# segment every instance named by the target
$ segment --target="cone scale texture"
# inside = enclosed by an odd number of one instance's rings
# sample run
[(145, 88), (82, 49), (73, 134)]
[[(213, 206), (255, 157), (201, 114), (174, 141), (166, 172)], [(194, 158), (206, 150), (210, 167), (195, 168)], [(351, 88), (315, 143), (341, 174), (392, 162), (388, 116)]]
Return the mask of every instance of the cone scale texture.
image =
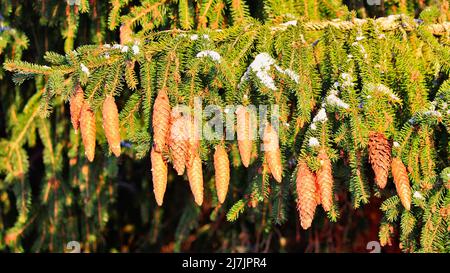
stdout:
[(406, 168), (402, 161), (398, 158), (394, 158), (392, 161), (392, 171), (393, 177), (397, 192), (404, 207), (408, 210), (410, 210), (411, 204), (411, 191), (410, 184)]
[(237, 119), (236, 129), (237, 133), (238, 145), (240, 155), (242, 163), (247, 168), (249, 165), (252, 152), (253, 142), (251, 136), (251, 124), (250, 113), (243, 106), (236, 111)]
[(191, 166), (193, 162), (193, 161), (198, 154), (200, 146), (200, 141), (196, 125), (193, 118), (189, 116), (187, 116), (183, 118), (185, 121), (188, 140), (187, 143), (186, 164), (187, 167)]
[(82, 107), (80, 119), (80, 129), (86, 157), (91, 162), (94, 160), (96, 143), (96, 126), (95, 117), (94, 113), (87, 102), (85, 102)]
[(300, 221), (302, 228), (306, 230), (311, 226), (314, 216), (317, 204), (316, 197), (316, 191), (315, 178), (314, 174), (310, 170), (306, 163), (302, 160), (299, 160), (296, 181), (296, 187), (298, 199), (297, 209), (298, 209), (300, 216)]
[(188, 140), (188, 134), (186, 126), (186, 119), (181, 115), (177, 114), (172, 116), (171, 120), (170, 135), (169, 146), (172, 158), (173, 167), (176, 171), (178, 175), (183, 175), (185, 169), (188, 150), (189, 145)]
[(167, 182), (167, 178), (168, 168), (166, 163), (164, 160), (162, 153), (156, 151), (154, 147), (152, 147), (151, 154), (151, 168), (154, 193), (157, 204), (160, 206), (163, 204), (164, 195), (166, 190)]
[(70, 107), (71, 122), (76, 132), (78, 131), (82, 107), (83, 107), (84, 99), (84, 94), (82, 89), (79, 85), (76, 87), (76, 91), (75, 94), (69, 99)]
[(369, 155), (369, 161), (375, 174), (375, 181), (379, 188), (384, 189), (387, 183), (388, 176), (391, 163), (391, 146), (384, 134), (375, 132), (371, 132), (369, 135), (369, 141), (368, 145)]
[(203, 183), (202, 164), (200, 156), (197, 153), (193, 158), (192, 163), (187, 169), (188, 178), (190, 187), (195, 201), (197, 205), (201, 206), (203, 202), (203, 193), (204, 195)]
[(226, 197), (228, 190), (230, 178), (230, 164), (227, 153), (224, 147), (219, 145), (216, 148), (214, 155), (215, 180), (216, 189), (219, 202), (223, 203)]
[(152, 121), (153, 131), (153, 138), (155, 146), (155, 151), (160, 152), (165, 149), (169, 130), (170, 122), (170, 118), (171, 110), (166, 90), (162, 88), (159, 92), (154, 104)]
[(275, 130), (271, 124), (265, 125), (263, 141), (264, 145), (264, 152), (268, 165), (270, 172), (274, 178), (277, 182), (281, 183), (282, 179), (282, 173), (281, 152), (279, 146), (279, 141), (278, 134)]
[(320, 202), (325, 211), (330, 211), (333, 203), (333, 184), (332, 167), (331, 162), (327, 154), (323, 149), (319, 153), (318, 158), (320, 165), (320, 167), (316, 174), (316, 178), (319, 190)]
[(121, 140), (120, 136), (119, 117), (117, 106), (113, 97), (111, 96), (107, 96), (103, 104), (102, 114), (103, 118), (103, 127), (107, 141), (108, 141), (109, 147), (113, 154), (117, 157), (119, 157), (121, 153), (121, 148), (120, 144)]

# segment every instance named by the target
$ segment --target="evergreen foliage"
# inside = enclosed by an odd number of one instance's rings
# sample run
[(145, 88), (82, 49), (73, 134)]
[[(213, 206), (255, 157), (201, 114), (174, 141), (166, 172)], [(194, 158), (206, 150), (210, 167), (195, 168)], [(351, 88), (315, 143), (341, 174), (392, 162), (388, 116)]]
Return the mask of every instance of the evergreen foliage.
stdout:
[[(205, 242), (215, 236), (223, 236), (225, 243), (215, 249), (222, 251), (261, 251), (269, 249), (271, 236), (280, 236), (280, 227), (296, 220), (296, 168), (298, 160), (304, 160), (314, 173), (320, 166), (318, 153), (325, 150), (332, 163), (334, 180), (333, 206), (328, 213), (318, 208), (312, 226), (320, 226), (341, 220), (343, 210), (361, 210), (375, 199), (381, 199), (383, 215), (379, 230), (379, 239), (382, 245), (391, 245), (397, 232), (401, 250), (408, 252), (450, 252), (450, 130), (450, 30), (448, 1), (388, 1), (379, 15), (402, 14), (370, 20), (362, 9), (351, 13), (341, 1), (306, 0), (266, 1), (222, 0), (187, 1), (147, 0), (69, 1), (37, 1), (31, 5), (2, 0), (0, 23), (0, 57), (4, 60), (3, 69), (15, 74), (8, 74), (0, 68), (0, 227), (0, 250), (21, 251), (64, 251), (66, 243), (75, 239), (81, 241), (83, 251), (130, 251), (118, 242), (108, 244), (106, 235), (110, 233), (133, 240), (133, 249), (153, 249), (163, 241), (160, 232), (169, 225), (175, 226), (173, 251), (181, 251), (196, 239)], [(214, 187), (213, 156), (218, 140), (200, 140), (200, 155), (203, 165), (205, 200), (201, 208), (195, 205), (187, 184), (176, 186), (175, 170), (169, 170), (168, 194), (177, 186), (184, 188), (176, 195), (165, 196), (163, 208), (157, 207), (152, 194), (150, 155), (153, 143), (152, 120), (153, 103), (160, 90), (166, 90), (172, 107), (181, 104), (196, 108), (194, 98), (201, 97), (203, 105), (219, 105), (224, 114), (226, 105), (277, 105), (279, 109), (279, 137), (283, 168), (282, 182), (278, 184), (270, 174), (261, 149), (262, 139), (255, 139), (252, 158), (248, 169), (242, 166), (236, 141), (224, 140), (232, 167), (229, 192), (224, 203), (220, 205)], [(407, 168), (412, 190), (412, 203), (410, 212), (403, 207), (390, 174), (386, 189), (377, 189), (368, 159), (369, 132), (383, 133), (392, 145), (392, 155), (401, 159)], [(37, 11), (40, 27), (57, 29), (64, 41), (63, 52), (54, 52), (45, 47), (41, 55), (31, 60), (21, 56), (32, 38), (9, 26), (15, 17), (30, 6)], [(80, 134), (76, 134), (71, 125), (68, 102), (79, 84), (83, 87), (85, 100), (95, 114), (97, 126), (97, 147), (94, 162), (90, 163), (85, 156)], [(116, 159), (110, 152), (102, 124), (102, 105), (107, 96), (113, 96), (118, 105), (122, 155)], [(135, 202), (144, 239), (133, 239), (134, 226), (124, 225), (131, 216), (121, 216), (117, 211), (120, 202)], [(253, 247), (239, 249), (235, 244), (248, 223), (253, 224), (256, 241)], [(34, 167), (36, 154), (42, 159), (42, 174)], [(124, 201), (118, 193), (124, 187), (131, 197)], [(178, 216), (175, 222), (165, 217), (171, 212)], [(420, 6), (425, 2), (440, 2), (432, 7)], [(4, 75), (13, 75), (14, 88)], [(33, 238), (30, 249), (26, 243), (28, 236)], [(33, 177), (43, 177), (37, 185)]]

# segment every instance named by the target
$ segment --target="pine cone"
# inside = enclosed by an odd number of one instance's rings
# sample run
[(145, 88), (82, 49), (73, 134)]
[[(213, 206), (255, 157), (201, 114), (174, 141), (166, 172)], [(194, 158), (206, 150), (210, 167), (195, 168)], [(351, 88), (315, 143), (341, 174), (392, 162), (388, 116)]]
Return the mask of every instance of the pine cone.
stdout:
[(165, 150), (167, 137), (168, 136), (171, 110), (168, 97), (165, 89), (160, 90), (156, 99), (154, 103), (152, 123), (153, 129), (153, 137), (156, 151), (161, 152)]
[(252, 150), (253, 144), (251, 136), (252, 131), (251, 130), (251, 123), (250, 114), (245, 107), (239, 107), (236, 112), (237, 116), (237, 123), (236, 130), (237, 132), (238, 146), (242, 163), (245, 167), (249, 166)]
[(214, 156), (215, 180), (217, 194), (219, 202), (223, 203), (226, 197), (229, 185), (230, 175), (230, 165), (227, 152), (223, 146), (220, 145), (216, 147), (216, 150)]
[(158, 152), (152, 147), (151, 153), (152, 177), (155, 198), (158, 205), (161, 206), (163, 203), (164, 195), (166, 190), (167, 182), (167, 176), (168, 170), (166, 162), (164, 161), (162, 153)]
[(319, 153), (318, 158), (321, 166), (317, 172), (317, 182), (319, 187), (320, 197), (321, 203), (325, 211), (330, 211), (332, 207), (333, 201), (333, 182), (332, 169), (331, 162), (325, 150), (321, 150)]
[(114, 98), (111, 96), (107, 96), (105, 100), (104, 100), (102, 113), (103, 117), (103, 126), (108, 143), (111, 150), (116, 157), (119, 157), (121, 152), (121, 148), (120, 144), (121, 140), (120, 135), (119, 120), (119, 116), (117, 107)]
[(382, 189), (386, 186), (391, 162), (391, 148), (390, 144), (386, 138), (382, 133), (372, 132), (369, 135), (369, 141), (368, 145), (369, 155), (369, 161), (375, 174), (375, 181), (378, 186)]
[(313, 220), (317, 204), (316, 199), (316, 191), (315, 178), (313, 173), (309, 169), (306, 163), (301, 159), (298, 164), (298, 169), (297, 173), (296, 184), (298, 199), (297, 209), (298, 209), (300, 216), (301, 225), (305, 230), (309, 228)]
[(186, 119), (182, 115), (178, 114), (172, 116), (171, 120), (170, 135), (169, 145), (172, 157), (172, 160), (174, 168), (177, 172), (178, 175), (183, 175), (185, 168), (187, 156), (188, 144), (188, 134), (186, 126)]
[(70, 107), (71, 121), (76, 133), (78, 131), (81, 113), (84, 101), (84, 96), (83, 91), (80, 85), (79, 84), (76, 88), (76, 92), (75, 93), (70, 99), (69, 104), (70, 102)]
[(200, 156), (197, 153), (193, 158), (192, 163), (191, 165), (187, 167), (187, 171), (190, 187), (194, 197), (195, 201), (199, 206), (202, 205), (203, 201), (203, 183), (202, 164)]
[(85, 102), (82, 107), (80, 121), (80, 126), (81, 134), (86, 156), (89, 161), (92, 162), (94, 158), (95, 154), (96, 138), (96, 124), (95, 117), (94, 113), (87, 102)]
[(404, 207), (408, 210), (410, 210), (411, 204), (411, 191), (410, 184), (406, 168), (401, 159), (395, 157), (392, 161), (392, 172), (397, 192)]
[(193, 118), (189, 116), (184, 117), (185, 121), (186, 129), (188, 137), (187, 145), (186, 162), (186, 166), (191, 166), (194, 159), (198, 154), (198, 153), (200, 146), (200, 141), (197, 129), (195, 124)]
[(279, 141), (277, 133), (271, 124), (267, 124), (265, 127), (263, 140), (264, 146), (264, 152), (268, 165), (270, 171), (274, 178), (277, 182), (281, 183), (282, 179), (282, 173), (281, 154), (279, 146)]

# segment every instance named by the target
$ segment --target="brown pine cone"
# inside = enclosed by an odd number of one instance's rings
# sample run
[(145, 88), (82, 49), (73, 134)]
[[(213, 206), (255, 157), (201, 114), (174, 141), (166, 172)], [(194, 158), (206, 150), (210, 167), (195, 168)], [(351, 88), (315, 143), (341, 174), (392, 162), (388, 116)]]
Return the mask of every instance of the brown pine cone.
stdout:
[(384, 134), (375, 132), (370, 132), (369, 137), (368, 149), (369, 153), (369, 161), (375, 174), (375, 181), (378, 186), (382, 189), (386, 186), (390, 167), (391, 163), (391, 146)]
[(264, 147), (264, 152), (268, 165), (270, 172), (274, 178), (277, 182), (281, 183), (282, 179), (282, 173), (281, 152), (279, 146), (279, 141), (278, 134), (270, 123), (265, 126), (263, 139)]
[(164, 195), (166, 190), (167, 182), (167, 177), (168, 171), (167, 164), (164, 160), (162, 153), (157, 152), (153, 146), (151, 152), (152, 178), (155, 198), (158, 205), (161, 206), (163, 203)]
[(119, 157), (121, 153), (121, 149), (120, 144), (121, 140), (120, 136), (119, 117), (118, 110), (114, 98), (111, 96), (107, 96), (105, 100), (104, 100), (102, 113), (103, 119), (103, 126), (108, 143), (111, 150), (116, 157)]
[(178, 175), (183, 175), (185, 170), (188, 148), (189, 144), (188, 141), (188, 134), (186, 126), (186, 120), (181, 114), (177, 113), (172, 116), (171, 121), (170, 134), (169, 145), (172, 157), (172, 160), (174, 168), (177, 172)]
[(297, 208), (299, 212), (301, 225), (305, 230), (309, 228), (313, 220), (317, 204), (316, 199), (316, 193), (315, 176), (310, 170), (307, 164), (301, 159), (298, 164), (298, 168), (296, 180), (296, 186), (298, 199), (297, 202)]
[(197, 203), (197, 205), (201, 206), (203, 202), (203, 181), (202, 166), (202, 162), (200, 157), (197, 153), (193, 158), (192, 163), (191, 165), (187, 167), (187, 170), (188, 178), (191, 190), (193, 194), (195, 202)]
[(198, 132), (196, 126), (197, 126), (194, 121), (194, 118), (190, 116), (185, 116), (184, 118), (185, 120), (186, 128), (188, 136), (187, 146), (186, 161), (186, 166), (188, 167), (193, 164), (192, 163), (195, 157), (198, 155), (200, 147), (200, 140)]
[(78, 131), (81, 113), (84, 101), (84, 96), (83, 91), (80, 85), (77, 85), (75, 94), (71, 96), (70, 101), (69, 99), (70, 106), (71, 122), (76, 132)]
[(96, 124), (95, 117), (94, 113), (87, 102), (84, 102), (81, 112), (80, 123), (80, 127), (82, 139), (87, 159), (91, 162), (94, 160), (96, 143)]
[(226, 197), (228, 191), (230, 176), (230, 165), (227, 152), (223, 146), (218, 145), (214, 154), (215, 181), (216, 189), (219, 202), (223, 203)]
[(410, 184), (406, 168), (401, 159), (399, 158), (394, 158), (392, 161), (392, 172), (397, 192), (404, 207), (408, 210), (410, 210), (411, 204), (411, 191)]
[(242, 163), (245, 167), (249, 166), (253, 146), (251, 126), (251, 121), (250, 114), (245, 107), (239, 107), (236, 112), (237, 118), (236, 130), (237, 132), (238, 146)]
[(331, 162), (325, 150), (321, 150), (319, 153), (318, 158), (321, 166), (317, 172), (317, 180), (320, 192), (321, 203), (325, 211), (330, 211), (332, 207), (333, 201), (333, 182), (332, 169)]
[(153, 128), (153, 138), (155, 146), (155, 150), (158, 152), (162, 152), (166, 147), (166, 141), (168, 136), (171, 110), (168, 96), (167, 95), (166, 89), (160, 90), (156, 99), (154, 103), (153, 112), (152, 124)]

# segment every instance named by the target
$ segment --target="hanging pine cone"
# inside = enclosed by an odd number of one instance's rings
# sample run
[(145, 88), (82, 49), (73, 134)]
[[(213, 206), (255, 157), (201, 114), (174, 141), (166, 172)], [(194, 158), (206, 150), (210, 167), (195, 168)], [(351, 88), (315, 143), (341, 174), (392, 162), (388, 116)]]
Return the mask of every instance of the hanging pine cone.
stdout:
[(174, 168), (177, 172), (178, 175), (183, 175), (185, 169), (187, 156), (188, 142), (188, 134), (186, 126), (186, 120), (181, 114), (177, 113), (172, 116), (171, 120), (170, 133), (169, 146), (172, 157), (172, 160)]
[(395, 157), (392, 161), (392, 172), (397, 192), (404, 207), (408, 210), (410, 210), (411, 204), (411, 191), (410, 184), (406, 168), (401, 159)]
[(152, 123), (153, 129), (153, 137), (156, 151), (161, 152), (165, 149), (166, 145), (166, 141), (168, 136), (171, 110), (169, 102), (169, 99), (167, 95), (166, 89), (160, 90), (156, 99), (154, 103)]
[(275, 130), (272, 125), (268, 123), (265, 127), (264, 132), (263, 140), (264, 146), (264, 151), (265, 157), (267, 161), (269, 169), (272, 175), (277, 182), (281, 183), (282, 179), (282, 171), (281, 156), (281, 152), (279, 146), (279, 141), (278, 134)]
[(369, 133), (369, 141), (368, 145), (369, 155), (369, 161), (375, 174), (375, 181), (378, 186), (382, 189), (386, 186), (391, 162), (391, 148), (390, 144), (384, 135), (385, 134), (374, 132)]
[(226, 197), (228, 191), (230, 176), (230, 165), (227, 152), (223, 146), (218, 145), (214, 154), (215, 181), (216, 189), (219, 202), (223, 203)]
[(120, 134), (119, 121), (119, 116), (117, 107), (114, 98), (111, 96), (107, 96), (103, 104), (102, 114), (103, 118), (103, 127), (107, 141), (112, 152), (116, 157), (119, 157), (121, 152), (120, 142), (121, 142)]
[(306, 163), (301, 159), (298, 164), (298, 168), (296, 180), (296, 186), (298, 198), (297, 208), (299, 212), (301, 225), (305, 230), (309, 228), (313, 220), (317, 204), (316, 199), (316, 191), (315, 178), (314, 174), (310, 170)]
[(197, 129), (193, 117), (189, 116), (185, 116), (184, 118), (186, 127), (186, 131), (188, 136), (187, 146), (186, 159), (186, 166), (190, 166), (197, 155), (200, 147), (200, 141)]
[(84, 101), (84, 96), (83, 91), (80, 85), (77, 85), (75, 94), (71, 97), (69, 101), (70, 105), (71, 122), (75, 130), (75, 132), (77, 132), (79, 127), (79, 122)]
[(193, 158), (191, 165), (187, 167), (188, 180), (189, 180), (190, 187), (194, 197), (195, 202), (200, 206), (203, 202), (203, 183), (202, 164), (200, 156), (197, 153)]
[(87, 102), (84, 102), (81, 112), (80, 122), (80, 126), (81, 134), (86, 156), (89, 161), (92, 162), (94, 158), (95, 154), (96, 138), (96, 126), (95, 117), (94, 113)]
[(237, 118), (237, 122), (236, 127), (239, 151), (242, 163), (245, 167), (249, 166), (252, 150), (253, 144), (251, 134), (252, 133), (251, 128), (251, 123), (250, 114), (245, 107), (239, 107), (236, 112)]
[(158, 205), (161, 206), (163, 203), (164, 195), (166, 190), (167, 182), (167, 176), (168, 170), (166, 162), (164, 160), (162, 153), (158, 152), (152, 146), (151, 152), (152, 178), (155, 198)]
[(318, 155), (318, 159), (320, 163), (320, 167), (316, 174), (317, 182), (319, 187), (320, 197), (321, 203), (325, 211), (330, 211), (332, 207), (333, 201), (333, 182), (332, 169), (331, 162), (325, 150), (321, 150)]

